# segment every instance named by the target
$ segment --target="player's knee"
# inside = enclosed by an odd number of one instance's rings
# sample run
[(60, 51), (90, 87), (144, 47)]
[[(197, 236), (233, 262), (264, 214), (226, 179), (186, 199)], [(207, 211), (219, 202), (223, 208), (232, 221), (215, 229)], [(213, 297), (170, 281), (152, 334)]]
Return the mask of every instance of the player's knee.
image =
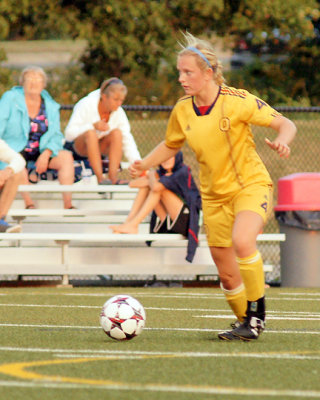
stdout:
[(232, 275), (227, 272), (222, 272), (224, 273), (220, 273), (219, 276), (221, 284), (225, 290), (233, 290), (238, 284), (237, 279), (236, 281), (235, 276)]
[(233, 245), (235, 252), (238, 257), (246, 257), (250, 255), (255, 251), (256, 247), (255, 240), (251, 240), (245, 235), (238, 235), (234, 237), (233, 238)]

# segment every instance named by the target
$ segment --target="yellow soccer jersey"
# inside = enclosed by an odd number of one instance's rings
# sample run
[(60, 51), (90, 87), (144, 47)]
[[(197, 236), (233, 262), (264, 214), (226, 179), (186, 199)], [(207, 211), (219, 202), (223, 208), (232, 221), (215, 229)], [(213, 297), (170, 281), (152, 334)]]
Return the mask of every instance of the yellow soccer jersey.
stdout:
[(280, 114), (263, 101), (244, 90), (239, 90), (226, 86), (222, 86), (214, 103), (205, 115), (200, 115), (190, 96), (184, 97), (177, 102), (171, 114), (167, 129), (165, 143), (169, 148), (180, 148), (186, 140), (195, 153), (200, 166), (200, 187), (203, 200), (209, 199), (219, 202), (231, 197), (241, 189), (253, 183), (272, 184), (270, 176), (256, 151), (250, 124), (269, 126), (273, 119)]

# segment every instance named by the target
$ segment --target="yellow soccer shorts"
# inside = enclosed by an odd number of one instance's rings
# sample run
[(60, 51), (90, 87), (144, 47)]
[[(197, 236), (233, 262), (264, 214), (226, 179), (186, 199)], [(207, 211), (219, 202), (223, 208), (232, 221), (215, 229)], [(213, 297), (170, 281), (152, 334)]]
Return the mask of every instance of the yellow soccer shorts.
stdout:
[(210, 200), (203, 200), (202, 202), (204, 225), (207, 237), (208, 246), (219, 247), (232, 247), (232, 230), (235, 217), (240, 211), (248, 210), (258, 213), (262, 218), (264, 223), (265, 223), (272, 209), (272, 197), (273, 193), (271, 185), (261, 185), (251, 185), (241, 190), (232, 198), (222, 203), (218, 203)]

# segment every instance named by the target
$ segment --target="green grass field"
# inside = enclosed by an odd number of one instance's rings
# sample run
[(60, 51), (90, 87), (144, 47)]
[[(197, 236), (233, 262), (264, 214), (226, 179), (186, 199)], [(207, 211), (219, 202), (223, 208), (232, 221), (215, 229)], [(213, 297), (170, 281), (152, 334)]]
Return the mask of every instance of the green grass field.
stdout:
[[(267, 302), (268, 310), (267, 329), (257, 342), (220, 342), (216, 333), (226, 328), (234, 319), (219, 288), (79, 288), (69, 289), (47, 288), (2, 288), (0, 292), (1, 332), (0, 359), (0, 399), (63, 399), (72, 396), (78, 399), (184, 399), (289, 399), (320, 398), (320, 289), (301, 289), (273, 288), (267, 289)], [(144, 306), (147, 314), (146, 327), (142, 334), (131, 341), (118, 342), (105, 335), (99, 325), (100, 308), (109, 297), (122, 292), (136, 297)]]

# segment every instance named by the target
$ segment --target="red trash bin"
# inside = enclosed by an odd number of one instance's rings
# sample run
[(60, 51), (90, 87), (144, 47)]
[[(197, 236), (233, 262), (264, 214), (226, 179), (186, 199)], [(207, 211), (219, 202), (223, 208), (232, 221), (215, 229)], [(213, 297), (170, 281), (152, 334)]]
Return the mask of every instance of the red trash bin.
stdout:
[(274, 208), (276, 218), (279, 224), (281, 233), (285, 233), (286, 237), (285, 242), (280, 242), (281, 272), (281, 286), (292, 287), (320, 287), (320, 173), (297, 173), (280, 178), (278, 182), (278, 200), (277, 204)]

